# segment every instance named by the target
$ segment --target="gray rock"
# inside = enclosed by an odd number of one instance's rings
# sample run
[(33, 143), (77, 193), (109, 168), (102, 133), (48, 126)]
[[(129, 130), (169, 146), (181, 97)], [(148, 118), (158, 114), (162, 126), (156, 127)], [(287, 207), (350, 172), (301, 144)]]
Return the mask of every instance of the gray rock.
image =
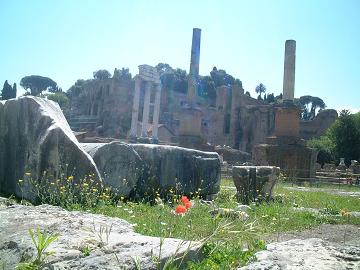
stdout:
[[(238, 200), (244, 203), (248, 203), (258, 198), (260, 199), (264, 198), (269, 200), (272, 196), (272, 190), (275, 184), (280, 171), (279, 167), (267, 166), (233, 166), (232, 173), (233, 171), (233, 180), (237, 190), (237, 194)], [(253, 169), (253, 175), (251, 174)]]
[(131, 191), (135, 188), (138, 181), (142, 176), (144, 164), (140, 157), (131, 145), (118, 142), (114, 142), (110, 143), (93, 143), (81, 144), (85, 151), (89, 153), (94, 160), (101, 174), (105, 186), (110, 186), (116, 191), (118, 195), (129, 196)]
[(316, 238), (311, 238), (303, 240), (297, 239), (267, 245), (267, 250), (256, 253), (256, 261), (251, 263), (247, 266), (238, 268), (240, 270), (305, 270), (311, 269), (322, 270), (337, 270), (360, 269), (360, 247), (349, 246), (332, 243)]
[(205, 152), (192, 149), (171, 146), (147, 144), (132, 144), (134, 150), (139, 154), (145, 165), (143, 177), (137, 185), (137, 191), (141, 194), (150, 194), (158, 189), (163, 190), (174, 188), (180, 192), (187, 195), (198, 191), (202, 197), (210, 197), (214, 194), (218, 193), (220, 189), (220, 162), (219, 155), (214, 152)]
[(76, 179), (81, 178), (88, 174), (95, 174), (96, 178), (100, 178), (95, 164), (90, 156), (80, 147), (67, 122), (64, 117), (60, 107), (52, 101), (31, 96), (27, 96), (0, 102), (0, 192), (8, 194), (14, 194), (33, 201), (33, 195), (26, 191), (25, 189), (23, 195), (18, 185), (18, 180), (24, 179), (25, 173), (30, 172), (33, 179), (39, 179), (44, 171), (51, 175), (58, 176), (61, 165), (64, 169), (67, 163), (67, 171), (72, 172)]
[[(57, 207), (46, 205), (36, 206), (26, 206), (16, 205), (0, 209), (0, 257), (5, 265), (5, 270), (15, 269), (16, 264), (26, 255), (35, 255), (35, 249), (28, 233), (29, 228), (35, 230), (39, 228), (50, 233), (60, 233), (59, 238), (50, 245), (47, 251), (52, 251), (56, 253), (48, 258), (49, 269), (99, 269), (104, 270), (109, 269), (135, 269), (133, 258), (139, 258), (142, 269), (155, 269), (155, 264), (150, 255), (158, 256), (159, 252), (160, 238), (145, 236), (135, 233), (131, 224), (120, 219), (81, 212), (70, 212)], [(164, 262), (173, 256), (179, 257), (186, 255), (185, 261), (189, 259), (196, 259), (198, 252), (199, 243), (183, 241), (178, 239), (164, 239), (161, 254), (161, 261)], [(88, 256), (84, 255), (82, 250), (87, 247), (90, 251)], [(108, 235), (104, 230), (108, 230)]]

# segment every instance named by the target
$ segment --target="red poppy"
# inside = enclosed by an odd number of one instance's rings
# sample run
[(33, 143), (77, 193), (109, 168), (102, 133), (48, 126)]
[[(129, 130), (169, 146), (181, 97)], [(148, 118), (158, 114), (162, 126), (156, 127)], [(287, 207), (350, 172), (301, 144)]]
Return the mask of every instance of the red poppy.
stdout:
[(189, 201), (185, 203), (186, 210), (187, 209), (188, 209), (192, 206), (192, 202)]
[(182, 196), (181, 200), (184, 205), (188, 202), (189, 202), (189, 198), (188, 200), (187, 196)]
[(187, 208), (183, 205), (178, 205), (175, 210), (175, 213), (178, 214), (185, 214), (187, 210)]

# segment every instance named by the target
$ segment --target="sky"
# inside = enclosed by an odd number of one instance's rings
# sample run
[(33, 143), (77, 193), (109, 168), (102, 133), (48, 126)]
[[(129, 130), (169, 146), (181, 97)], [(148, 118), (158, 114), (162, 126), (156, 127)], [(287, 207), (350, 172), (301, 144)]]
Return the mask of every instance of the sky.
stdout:
[(144, 64), (155, 65), (161, 61), (189, 72), (192, 32), (192, 28), (201, 28), (200, 75), (208, 75), (214, 66), (227, 72), (242, 81), (244, 89), (254, 97), (256, 84), (263, 83), (266, 87), (268, 93), (278, 94), (282, 92), (284, 49), (286, 39), (296, 39), (296, 66), (295, 97), (310, 95), (321, 97), (329, 108), (340, 109), (344, 108), (356, 111), (360, 109), (360, 0), (224, 0), (220, 1), (190, 0), (173, 1), (167, 0), (34, 0), (30, 1), (16, 0), (0, 0), (0, 84), (7, 80), (11, 83), (19, 83), (22, 77), (30, 75), (39, 75), (52, 78), (63, 90), (67, 90), (78, 79), (90, 79), (94, 70), (107, 69), (112, 73), (115, 68), (128, 67), (133, 75), (137, 74), (139, 65)]

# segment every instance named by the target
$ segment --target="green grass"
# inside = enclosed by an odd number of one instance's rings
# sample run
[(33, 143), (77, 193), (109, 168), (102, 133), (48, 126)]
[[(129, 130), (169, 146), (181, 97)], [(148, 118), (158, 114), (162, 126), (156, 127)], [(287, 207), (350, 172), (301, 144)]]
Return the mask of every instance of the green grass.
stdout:
[[(186, 268), (191, 269), (232, 269), (244, 264), (251, 258), (256, 251), (264, 248), (264, 244), (261, 240), (270, 235), (293, 230), (302, 230), (323, 224), (351, 224), (360, 225), (360, 217), (343, 218), (337, 214), (343, 209), (351, 211), (360, 211), (360, 197), (354, 197), (331, 194), (315, 187), (309, 192), (288, 189), (289, 183), (279, 182), (274, 189), (274, 201), (252, 204), (248, 220), (244, 221), (236, 217), (227, 217), (211, 214), (212, 211), (221, 208), (234, 209), (238, 204), (235, 197), (236, 190), (231, 180), (223, 179), (220, 192), (216, 200), (211, 204), (204, 204), (198, 199), (191, 200), (195, 205), (183, 216), (176, 215), (174, 211), (177, 204), (173, 201), (158, 205), (154, 205), (147, 202), (119, 202), (115, 205), (100, 201), (94, 208), (85, 203), (86, 207), (72, 204), (68, 209), (86, 210), (91, 212), (108, 216), (121, 218), (133, 224), (136, 232), (149, 236), (178, 238), (188, 240), (200, 240), (207, 239), (204, 249), (205, 258), (201, 261), (190, 263)], [(294, 207), (316, 208), (333, 215), (320, 215), (305, 211), (295, 211)], [(356, 191), (357, 187), (345, 188), (344, 191)], [(249, 247), (245, 252), (244, 247)], [(325, 185), (321, 188), (330, 187)]]
[[(226, 179), (222, 184), (221, 191), (212, 206), (201, 204), (199, 200), (194, 200), (194, 206), (185, 216), (178, 216), (174, 214), (174, 205), (166, 203), (162, 206), (131, 202), (119, 203), (117, 207), (110, 205), (104, 205), (89, 209), (94, 213), (117, 217), (124, 219), (135, 225), (135, 231), (139, 233), (152, 236), (171, 237), (192, 240), (199, 240), (210, 236), (221, 223), (231, 222), (231, 228), (226, 230), (219, 236), (208, 243), (209, 248), (220, 239), (226, 239), (226, 243), (214, 252), (209, 253), (205, 260), (189, 265), (189, 269), (228, 269), (246, 263), (253, 253), (261, 247), (259, 240), (270, 234), (294, 230), (302, 230), (323, 224), (351, 224), (360, 225), (360, 218), (352, 217), (348, 219), (334, 215), (321, 216), (308, 212), (295, 211), (293, 207), (300, 207), (324, 209), (333, 214), (338, 214), (344, 207), (350, 211), (360, 211), (360, 198), (330, 194), (326, 192), (319, 192), (315, 187), (312, 192), (297, 191), (286, 189), (286, 184), (280, 183), (275, 187), (274, 194), (276, 199), (271, 202), (251, 205), (252, 209), (249, 213), (250, 217), (246, 222), (236, 219), (223, 218), (219, 216), (213, 216), (209, 213), (216, 208), (233, 208), (237, 206), (234, 189), (222, 188), (233, 185)], [(243, 252), (243, 244), (251, 246), (251, 251)], [(231, 231), (239, 232), (234, 235)]]

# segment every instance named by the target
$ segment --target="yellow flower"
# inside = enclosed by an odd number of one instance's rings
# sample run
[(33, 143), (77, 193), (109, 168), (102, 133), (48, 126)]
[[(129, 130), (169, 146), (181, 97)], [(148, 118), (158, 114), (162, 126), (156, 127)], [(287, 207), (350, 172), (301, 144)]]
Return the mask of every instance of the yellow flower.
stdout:
[(83, 186), (86, 187), (89, 185), (87, 183), (83, 183)]
[(27, 176), (31, 176), (31, 172), (26, 172), (25, 175)]
[(73, 176), (69, 176), (67, 179), (69, 181), (71, 181), (75, 178)]
[(95, 189), (92, 189), (93, 192), (97, 192), (97, 189), (93, 188)]

